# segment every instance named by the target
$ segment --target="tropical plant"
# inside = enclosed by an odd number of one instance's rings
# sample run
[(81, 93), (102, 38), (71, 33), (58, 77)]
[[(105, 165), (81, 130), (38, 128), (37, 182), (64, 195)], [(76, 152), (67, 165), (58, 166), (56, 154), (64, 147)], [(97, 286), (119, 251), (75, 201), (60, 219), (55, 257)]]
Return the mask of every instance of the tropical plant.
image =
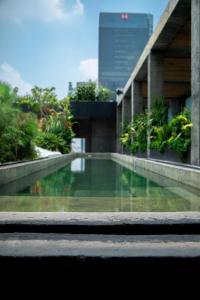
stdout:
[(69, 103), (66, 99), (65, 103), (63, 100), (62, 107), (63, 111), (61, 112), (57, 112), (53, 110), (51, 110), (50, 114), (44, 118), (42, 119), (40, 131), (41, 129), (41, 131), (37, 138), (35, 140), (37, 145), (46, 149), (48, 149), (54, 151), (56, 150), (61, 152), (62, 153), (68, 153), (70, 150), (71, 141), (74, 136), (75, 136), (73, 130), (73, 117), (71, 114), (69, 107)]
[(113, 98), (113, 92), (109, 89), (103, 86), (97, 87), (95, 82), (89, 81), (90, 82), (83, 83), (77, 86), (77, 87), (74, 91), (70, 97), (72, 101), (84, 102), (84, 101), (88, 102), (101, 101), (107, 101)]
[(136, 116), (135, 115), (133, 122), (124, 126), (123, 133), (120, 140), (123, 145), (124, 146), (130, 150), (133, 154), (139, 151), (143, 152), (146, 150), (147, 146), (147, 113), (143, 113)]
[(89, 82), (78, 85), (74, 92), (72, 93), (71, 98), (74, 101), (96, 101), (96, 83), (89, 81)]
[(69, 152), (69, 150), (67, 147), (66, 143), (62, 137), (50, 132), (43, 132), (41, 131), (37, 136), (35, 139), (35, 143), (39, 146), (45, 149), (47, 149), (53, 151), (59, 151), (62, 153)]
[(107, 101), (112, 99), (114, 95), (114, 92), (107, 88), (103, 86), (101, 86), (97, 89), (96, 90), (96, 97), (98, 100), (99, 101)]
[(159, 127), (164, 125), (167, 124), (168, 112), (168, 107), (165, 103), (165, 99), (161, 97), (161, 98), (156, 97), (154, 98), (153, 98), (151, 111), (150, 114), (150, 126), (157, 126)]
[(150, 147), (162, 153), (168, 148), (169, 148), (177, 152), (181, 156), (182, 161), (186, 161), (188, 153), (190, 148), (191, 142), (191, 130), (192, 124), (190, 118), (190, 112), (185, 109), (183, 112), (176, 116), (168, 123), (167, 118), (168, 107), (164, 104), (164, 99), (154, 99), (154, 100), (151, 112), (149, 115), (146, 113), (137, 115), (131, 123), (125, 125), (123, 129), (123, 133), (120, 139), (123, 146), (129, 149), (134, 153), (141, 151), (145, 151), (147, 147), (147, 130), (149, 131), (150, 137)]
[(154, 98), (152, 108), (150, 113), (149, 124), (150, 144), (151, 149), (154, 149), (162, 153), (163, 153), (165, 149), (167, 146), (167, 139), (169, 136), (169, 128), (167, 123), (168, 111), (168, 107), (165, 103), (165, 102), (164, 98)]
[(0, 81), (0, 102), (1, 106), (3, 104), (12, 105), (16, 99), (17, 97), (17, 89), (12, 89), (10, 85), (7, 83)]
[(8, 84), (0, 82), (0, 162), (14, 161), (18, 160), (34, 158), (36, 155), (34, 148), (35, 143), (39, 146), (51, 150), (58, 150), (63, 153), (68, 153), (70, 150), (71, 139), (75, 136), (72, 128), (73, 124), (73, 118), (70, 111), (70, 106), (69, 99), (58, 100), (55, 92), (55, 88), (50, 88), (42, 89), (36, 86), (32, 89), (31, 94), (23, 97), (17, 97), (17, 89), (12, 89)]
[(16, 106), (20, 108), (25, 112), (30, 111), (28, 112), (33, 112), (40, 118), (44, 117), (48, 115), (51, 109), (55, 110), (59, 110), (60, 108), (60, 104), (57, 98), (54, 87), (46, 88), (43, 89), (38, 87), (39, 86), (35, 86), (31, 89), (31, 93), (30, 95), (26, 95), (22, 97), (18, 97), (16, 101)]
[(8, 85), (2, 82), (0, 85), (0, 163), (4, 162), (20, 160), (22, 159), (35, 157), (35, 153), (32, 141), (37, 131), (37, 124), (35, 119), (33, 115), (24, 113), (12, 106), (16, 98), (16, 92)]
[(170, 135), (170, 132), (168, 124), (166, 124), (162, 126), (153, 126), (151, 129), (151, 134), (150, 138), (151, 143), (150, 145), (151, 149), (153, 149), (158, 151), (161, 153), (163, 153), (168, 145), (168, 143), (167, 139)]
[(186, 110), (185, 109), (182, 113), (176, 116), (171, 120), (169, 124), (170, 136), (167, 141), (169, 147), (177, 152), (180, 156), (183, 161), (185, 161), (191, 144), (191, 133), (192, 123), (190, 119), (190, 112)]

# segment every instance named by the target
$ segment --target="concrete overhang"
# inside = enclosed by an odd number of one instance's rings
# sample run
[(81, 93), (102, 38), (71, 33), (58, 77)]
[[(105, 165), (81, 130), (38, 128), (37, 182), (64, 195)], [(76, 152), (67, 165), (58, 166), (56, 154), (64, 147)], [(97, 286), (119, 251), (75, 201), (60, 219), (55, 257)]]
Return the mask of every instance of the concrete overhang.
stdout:
[(154, 32), (148, 42), (135, 67), (130, 77), (123, 90), (123, 94), (118, 98), (117, 103), (119, 105), (130, 88), (133, 81), (136, 80), (142, 80), (146, 76), (147, 68), (147, 62), (148, 56), (151, 51), (162, 51), (162, 52), (166, 51), (169, 45), (175, 38), (178, 32), (184, 24), (191, 14), (191, 0), (170, 0)]

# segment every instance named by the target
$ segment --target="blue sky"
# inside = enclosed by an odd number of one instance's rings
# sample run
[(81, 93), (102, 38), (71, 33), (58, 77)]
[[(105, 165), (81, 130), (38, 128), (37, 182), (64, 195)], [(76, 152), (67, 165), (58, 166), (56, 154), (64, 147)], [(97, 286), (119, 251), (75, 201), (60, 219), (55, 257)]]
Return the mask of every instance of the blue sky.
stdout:
[(0, 80), (8, 81), (13, 86), (19, 86), (19, 94), (26, 94), (34, 84), (42, 87), (55, 86), (59, 97), (61, 98), (67, 95), (67, 91), (68, 81), (76, 82), (91, 79), (95, 80), (97, 76), (98, 40), (98, 18), (100, 12), (135, 12), (152, 13), (154, 16), (154, 27), (155, 27), (169, 0), (0, 0)]

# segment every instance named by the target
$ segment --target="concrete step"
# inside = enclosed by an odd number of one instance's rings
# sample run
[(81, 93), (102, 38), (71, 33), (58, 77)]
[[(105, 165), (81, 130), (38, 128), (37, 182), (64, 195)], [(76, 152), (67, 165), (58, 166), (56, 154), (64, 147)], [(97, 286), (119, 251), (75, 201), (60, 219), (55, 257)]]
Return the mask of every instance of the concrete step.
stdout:
[(81, 213), (0, 213), (0, 263), (1, 269), (17, 275), (20, 269), (25, 274), (31, 270), (44, 272), (52, 274), (52, 270), (59, 273), (61, 269), (70, 274), (74, 273), (74, 278), (79, 274), (95, 274), (100, 273), (104, 275), (112, 273), (112, 276), (130, 273), (135, 275), (147, 273), (177, 274), (193, 273), (200, 274), (200, 213), (194, 213)]
[(85, 234), (103, 234), (126, 235), (141, 235), (164, 234), (200, 234), (200, 213), (2, 213), (0, 215), (0, 233), (13, 232), (27, 232), (50, 233), (62, 233)]
[(60, 274), (61, 271), (65, 271), (66, 276), (71, 277), (72, 274), (76, 280), (77, 276), (81, 276), (87, 273), (91, 276), (102, 274), (106, 276), (111, 273), (114, 276), (122, 276), (122, 274), (133, 274), (133, 275), (154, 273), (166, 275), (167, 274), (184, 276), (185, 273), (200, 274), (200, 235), (151, 235), (147, 236), (113, 235), (77, 234), (29, 233), (0, 233), (0, 262), (2, 273), (5, 270), (11, 274), (17, 275), (20, 270), (24, 274), (34, 271), (39, 275), (43, 274), (50, 276), (50, 274)]
[(0, 233), (0, 256), (3, 257), (80, 257), (89, 257), (110, 258), (119, 257), (117, 258), (152, 257), (200, 257), (200, 235), (137, 235), (139, 236), (121, 235), (69, 234), (36, 233)]

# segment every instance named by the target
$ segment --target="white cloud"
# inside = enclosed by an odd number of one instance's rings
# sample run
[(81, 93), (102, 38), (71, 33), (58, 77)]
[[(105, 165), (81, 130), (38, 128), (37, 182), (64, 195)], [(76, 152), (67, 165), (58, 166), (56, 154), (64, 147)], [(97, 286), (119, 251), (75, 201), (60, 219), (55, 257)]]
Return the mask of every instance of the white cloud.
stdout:
[(83, 15), (84, 11), (84, 6), (81, 0), (73, 0), (73, 5), (67, 10), (65, 9), (64, 4), (64, 0), (19, 0), (15, 1), (11, 0), (2, 0), (0, 3), (0, 19), (8, 20), (13, 21), (16, 23), (21, 23), (27, 20), (37, 20), (46, 22), (53, 21), (69, 20), (75, 17)]
[(79, 70), (81, 77), (82, 75), (83, 80), (87, 80), (92, 79), (90, 80), (95, 80), (97, 79), (98, 67), (98, 60), (95, 58), (88, 58), (90, 59), (82, 60), (79, 65)]
[(18, 87), (18, 93), (19, 95), (23, 95), (30, 92), (32, 85), (24, 81), (21, 76), (19, 72), (12, 67), (12, 66), (5, 62), (4, 63), (0, 65), (0, 80), (3, 81), (8, 82), (14, 89), (14, 87)]

